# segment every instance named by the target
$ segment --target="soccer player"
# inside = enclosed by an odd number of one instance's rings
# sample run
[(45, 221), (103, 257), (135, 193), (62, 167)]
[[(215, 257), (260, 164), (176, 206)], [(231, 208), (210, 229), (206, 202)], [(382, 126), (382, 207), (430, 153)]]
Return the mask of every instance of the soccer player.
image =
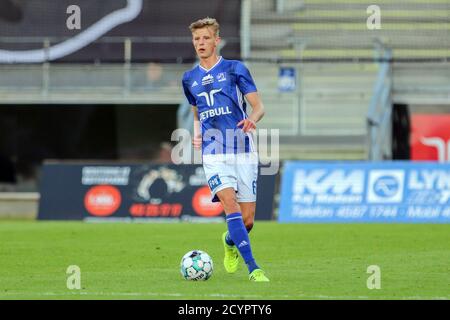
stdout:
[[(253, 227), (256, 207), (256, 187), (258, 171), (258, 156), (253, 143), (252, 133), (256, 128), (256, 123), (264, 116), (264, 107), (249, 71), (241, 61), (227, 60), (217, 54), (217, 50), (220, 40), (218, 22), (212, 18), (204, 18), (192, 23), (190, 27), (193, 44), (200, 63), (191, 70), (184, 73), (182, 81), (183, 88), (194, 114), (194, 136), (192, 142), (195, 148), (202, 149), (203, 168), (215, 203), (220, 201), (225, 211), (228, 230), (222, 236), (225, 253), (224, 264), (227, 273), (234, 273), (239, 265), (239, 252), (247, 265), (250, 281), (263, 282), (269, 281), (264, 272), (257, 264), (253, 256), (248, 234)], [(247, 116), (245, 99), (251, 104), (252, 112)]]

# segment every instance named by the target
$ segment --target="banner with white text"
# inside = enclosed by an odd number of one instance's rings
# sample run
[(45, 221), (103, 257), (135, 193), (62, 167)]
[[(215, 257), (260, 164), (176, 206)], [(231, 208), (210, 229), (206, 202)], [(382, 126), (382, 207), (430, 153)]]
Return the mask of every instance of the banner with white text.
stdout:
[(402, 161), (394, 162), (300, 162), (290, 161), (285, 163), (282, 179), (279, 216), (278, 221), (283, 222), (386, 222), (411, 223), (450, 223), (450, 164), (442, 164), (435, 162), (425, 162), (419, 163)]
[[(38, 220), (79, 220), (99, 222), (126, 221), (140, 222), (161, 221), (220, 222), (224, 221), (225, 214), (220, 203), (211, 201), (211, 196), (202, 165), (182, 165), (147, 163), (120, 164), (45, 163), (43, 167), (40, 189), (41, 196), (39, 205)], [(260, 174), (258, 178), (256, 220), (272, 220), (275, 183), (276, 176), (264, 175)]]

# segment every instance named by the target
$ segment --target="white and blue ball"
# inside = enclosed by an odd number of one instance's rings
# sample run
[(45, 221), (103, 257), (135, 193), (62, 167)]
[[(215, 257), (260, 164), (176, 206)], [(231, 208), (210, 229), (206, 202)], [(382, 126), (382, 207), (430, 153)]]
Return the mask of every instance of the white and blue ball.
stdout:
[(187, 253), (182, 257), (181, 262), (181, 268), (180, 268), (182, 276), (187, 280), (197, 281), (201, 280), (205, 280), (209, 279), (212, 275), (213, 271), (213, 262), (210, 256), (206, 252), (199, 250), (192, 250)]

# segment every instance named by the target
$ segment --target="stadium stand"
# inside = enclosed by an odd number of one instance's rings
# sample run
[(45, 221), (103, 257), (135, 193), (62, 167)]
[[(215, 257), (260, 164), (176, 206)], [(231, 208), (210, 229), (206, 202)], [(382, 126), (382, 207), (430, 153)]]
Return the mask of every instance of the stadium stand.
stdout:
[[(438, 0), (391, 1), (383, 0), (377, 2), (382, 11), (381, 30), (368, 30), (366, 24), (369, 1), (357, 0), (244, 0), (240, 23), (241, 57), (237, 49), (238, 19), (223, 20), (224, 33), (224, 54), (227, 58), (244, 58), (251, 69), (266, 106), (267, 115), (259, 128), (280, 129), (280, 159), (369, 159), (367, 117), (369, 107), (376, 98), (377, 79), (384, 65), (378, 61), (384, 49), (391, 49), (394, 61), (388, 77), (390, 102), (408, 105), (450, 105), (450, 69), (448, 61), (450, 57), (450, 1)], [(147, 61), (141, 60), (152, 41), (167, 46), (174, 41), (189, 49), (190, 41), (186, 26), (192, 19), (178, 14), (177, 27), (172, 38), (158, 29), (155, 35), (145, 37), (140, 26), (138, 37), (128, 37), (132, 24), (104, 36), (86, 50), (101, 50), (104, 61), (80, 61), (93, 52), (88, 51), (67, 57), (63, 63), (56, 62), (33, 64), (0, 64), (0, 105), (62, 105), (183, 106), (184, 97), (180, 85), (180, 79), (184, 71), (192, 66), (191, 51), (170, 50), (171, 62), (161, 61), (161, 56), (153, 56)], [(280, 67), (295, 68), (297, 88), (290, 92), (279, 91)], [(235, 10), (236, 2), (228, 2), (225, 7), (216, 0), (203, 9), (215, 12), (220, 21), (226, 10)], [(12, 17), (0, 17), (0, 27), (26, 19), (18, 25), (24, 28), (30, 9), (27, 5), (25, 11)], [(14, 27), (1, 29), (1, 48), (10, 48), (17, 39), (6, 34), (21, 31)], [(150, 1), (144, 1), (143, 15), (169, 14), (176, 6), (150, 8)], [(45, 30), (32, 30), (34, 37), (21, 37), (19, 41), (45, 45), (46, 39), (39, 32), (46, 33), (50, 24), (45, 24)], [(179, 108), (179, 123), (189, 129), (191, 113)], [(144, 25), (148, 19), (141, 17), (134, 23), (138, 26)], [(114, 52), (113, 63), (107, 59), (109, 52)], [(95, 12), (91, 20), (95, 21), (101, 12)], [(65, 30), (56, 37), (68, 36)], [(109, 11), (106, 1), (103, 10)]]
[[(377, 75), (380, 71), (380, 65), (376, 61), (380, 49), (391, 48), (393, 61), (402, 61), (393, 65), (392, 78), (392, 100), (399, 103), (430, 103), (449, 104), (449, 79), (450, 69), (447, 63), (450, 54), (450, 2), (441, 0), (427, 1), (385, 1), (377, 2), (381, 10), (381, 30), (368, 30), (366, 23), (368, 17), (367, 8), (371, 3), (361, 0), (325, 1), (319, 0), (287, 1), (253, 0), (251, 24), (251, 58), (257, 60), (281, 61), (297, 67), (299, 82), (298, 92), (290, 95), (274, 93), (277, 66), (267, 68), (255, 67), (257, 79), (268, 102), (268, 114), (273, 116), (265, 124), (275, 127), (284, 124), (281, 134), (285, 136), (295, 136), (295, 139), (282, 139), (282, 157), (287, 158), (293, 157), (323, 159), (368, 159), (365, 137), (367, 133), (366, 116), (374, 91)], [(284, 3), (284, 10), (277, 7), (276, 3)], [(277, 97), (276, 102), (271, 104), (271, 97)]]
[[(324, 0), (304, 0), (301, 6), (295, 6), (296, 1), (288, 2), (290, 6), (281, 14), (273, 10), (254, 11), (252, 19), (252, 57), (309, 58), (373, 58), (374, 43), (378, 42), (393, 49), (393, 59), (412, 58), (445, 58), (449, 56), (450, 40), (450, 2), (442, 0), (419, 1), (376, 1), (381, 11), (381, 28), (369, 31), (365, 22), (369, 16), (367, 9), (372, 2), (361, 0), (326, 1)], [(269, 7), (261, 6), (262, 0), (253, 0), (254, 6)]]

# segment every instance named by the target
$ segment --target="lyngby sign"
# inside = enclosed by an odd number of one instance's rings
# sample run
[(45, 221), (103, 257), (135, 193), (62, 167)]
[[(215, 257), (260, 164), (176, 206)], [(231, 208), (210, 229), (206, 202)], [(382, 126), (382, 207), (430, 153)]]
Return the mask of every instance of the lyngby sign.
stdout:
[(368, 162), (327, 163), (317, 162), (286, 162), (284, 169), (281, 194), (279, 221), (284, 222), (435, 222), (446, 223), (450, 222), (450, 165), (433, 163), (391, 162), (372, 163)]

